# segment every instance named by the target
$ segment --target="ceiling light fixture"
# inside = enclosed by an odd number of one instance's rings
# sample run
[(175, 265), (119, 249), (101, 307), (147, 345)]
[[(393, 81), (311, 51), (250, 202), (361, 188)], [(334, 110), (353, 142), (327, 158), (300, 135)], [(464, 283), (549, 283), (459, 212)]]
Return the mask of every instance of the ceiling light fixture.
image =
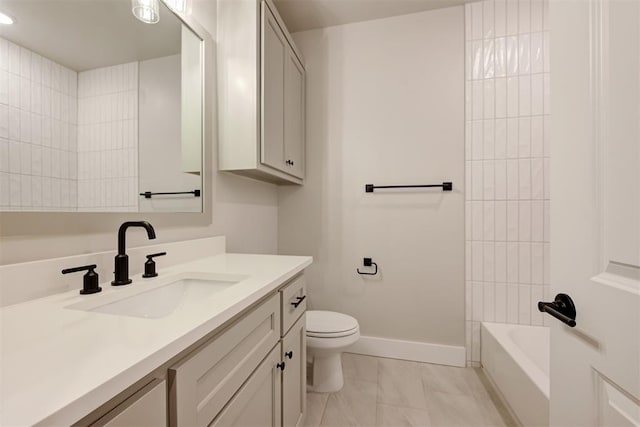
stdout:
[(14, 20), (9, 16), (1, 12), (0, 13), (0, 24), (6, 25), (10, 25), (14, 23)]
[(132, 0), (132, 12), (135, 17), (139, 20), (145, 23), (152, 24), (156, 24), (159, 20), (159, 0)]

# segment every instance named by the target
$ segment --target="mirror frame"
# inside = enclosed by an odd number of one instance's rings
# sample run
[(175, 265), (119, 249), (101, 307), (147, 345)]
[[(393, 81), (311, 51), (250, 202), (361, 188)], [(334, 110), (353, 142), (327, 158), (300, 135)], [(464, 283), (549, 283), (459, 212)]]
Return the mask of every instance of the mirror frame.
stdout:
[(182, 212), (68, 212), (10, 211), (0, 212), (0, 238), (22, 236), (26, 237), (113, 232), (114, 237), (119, 225), (125, 221), (145, 220), (150, 222), (156, 227), (205, 227), (213, 223), (213, 214), (214, 186), (209, 181), (213, 176), (212, 159), (215, 130), (214, 126), (215, 112), (214, 100), (216, 76), (216, 57), (214, 40), (208, 32), (191, 16), (176, 13), (161, 0), (176, 17), (202, 40), (203, 67), (202, 74), (203, 100), (202, 123), (202, 187), (201, 191), (202, 205), (201, 212), (188, 213)]

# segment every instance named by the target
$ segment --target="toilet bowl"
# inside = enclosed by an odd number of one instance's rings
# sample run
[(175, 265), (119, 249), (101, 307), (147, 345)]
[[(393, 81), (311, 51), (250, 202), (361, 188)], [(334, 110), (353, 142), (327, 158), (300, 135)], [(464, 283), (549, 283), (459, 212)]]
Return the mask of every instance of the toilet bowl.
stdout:
[(316, 392), (335, 392), (341, 390), (344, 383), (343, 379), (341, 355), (345, 349), (356, 342), (360, 336), (358, 323), (356, 319), (345, 314), (328, 311), (321, 311), (311, 310), (306, 312), (307, 357), (312, 366), (312, 374), (308, 384), (308, 390)]

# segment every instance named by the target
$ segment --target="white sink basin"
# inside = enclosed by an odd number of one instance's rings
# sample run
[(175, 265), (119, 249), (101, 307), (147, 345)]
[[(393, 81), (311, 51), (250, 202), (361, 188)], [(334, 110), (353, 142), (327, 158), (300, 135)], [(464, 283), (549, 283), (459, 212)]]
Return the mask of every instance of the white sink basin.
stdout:
[[(178, 275), (175, 279), (135, 294), (114, 300), (112, 294), (108, 302), (102, 301), (99, 305), (82, 302), (66, 308), (117, 315), (153, 319), (162, 318), (182, 309), (187, 309), (204, 304), (211, 295), (218, 293), (243, 280), (246, 276), (216, 275), (193, 273), (187, 273)], [(132, 289), (136, 286), (134, 282)], [(150, 282), (149, 286), (154, 286)]]

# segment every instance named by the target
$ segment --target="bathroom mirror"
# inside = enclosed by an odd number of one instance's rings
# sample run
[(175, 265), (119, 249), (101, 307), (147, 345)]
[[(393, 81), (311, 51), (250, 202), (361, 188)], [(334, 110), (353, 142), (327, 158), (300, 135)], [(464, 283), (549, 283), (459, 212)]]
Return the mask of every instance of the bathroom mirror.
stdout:
[(2, 0), (0, 7), (16, 22), (0, 27), (0, 211), (127, 212), (202, 212), (203, 204), (204, 76), (203, 39), (161, 0), (157, 0), (159, 21), (153, 24), (141, 22), (132, 14), (132, 0)]

